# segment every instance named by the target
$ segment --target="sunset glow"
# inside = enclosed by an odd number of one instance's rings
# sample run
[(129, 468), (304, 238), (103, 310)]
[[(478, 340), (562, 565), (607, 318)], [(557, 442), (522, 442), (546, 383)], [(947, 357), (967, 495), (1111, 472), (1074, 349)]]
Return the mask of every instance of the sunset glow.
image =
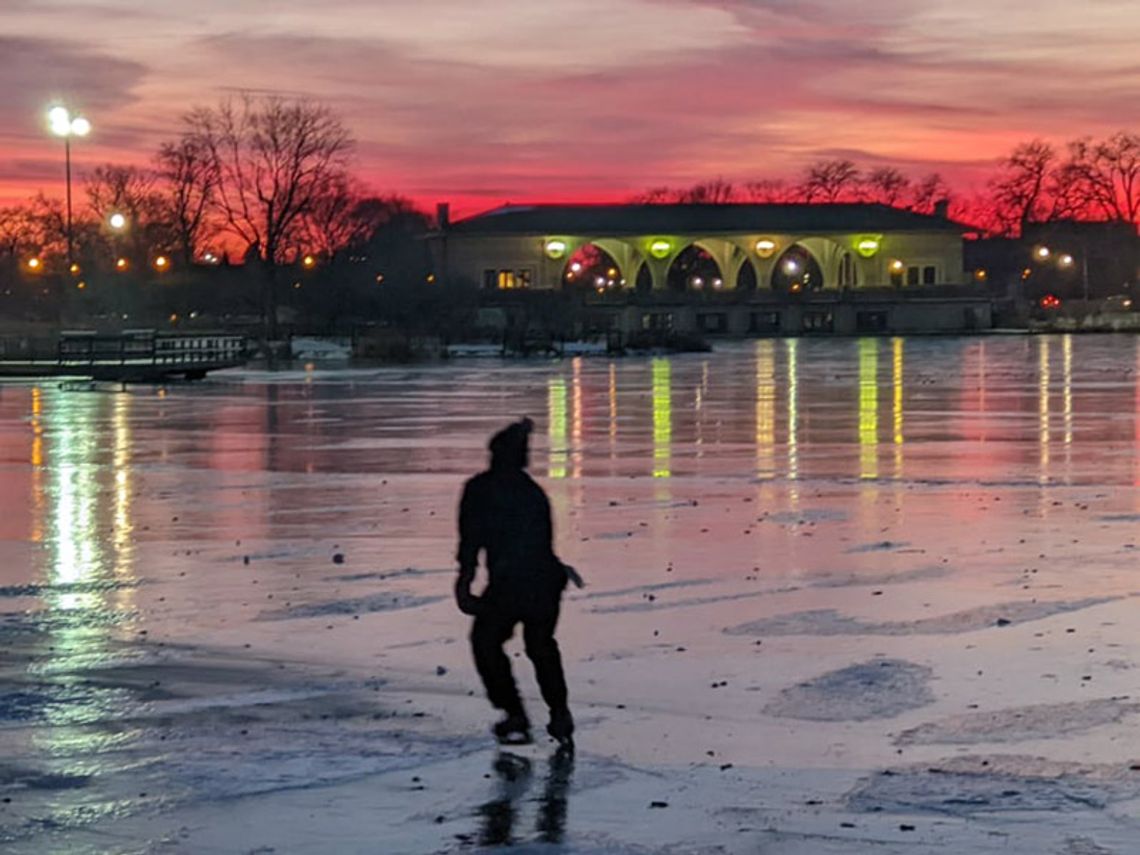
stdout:
[(62, 162), (45, 120), (47, 108), (60, 103), (91, 122), (91, 134), (72, 154), (77, 176), (106, 161), (145, 163), (161, 141), (174, 135), (185, 110), (244, 90), (310, 96), (328, 103), (343, 116), (358, 140), (355, 171), (377, 191), (402, 193), (425, 205), (450, 198), (460, 214), (509, 201), (613, 201), (661, 184), (683, 185), (718, 176), (735, 182), (793, 176), (814, 158), (849, 157), (868, 167), (890, 162), (915, 176), (937, 170), (963, 190), (978, 186), (996, 159), (1024, 139), (1099, 136), (1140, 124), (1135, 48), (1140, 22), (1127, 0), (1084, 3), (1042, 0), (1029, 16), (1016, 0), (853, 3), (843, 0), (796, 4), (775, 0), (570, 0), (555, 4), (500, 0), (485, 3), (335, 0), (320, 4), (203, 1), (193, 4), (157, 4), (131, 0), (8, 0), (0, 11), (0, 52), (4, 57), (0, 98), (0, 205), (19, 202), (38, 191), (62, 195)]

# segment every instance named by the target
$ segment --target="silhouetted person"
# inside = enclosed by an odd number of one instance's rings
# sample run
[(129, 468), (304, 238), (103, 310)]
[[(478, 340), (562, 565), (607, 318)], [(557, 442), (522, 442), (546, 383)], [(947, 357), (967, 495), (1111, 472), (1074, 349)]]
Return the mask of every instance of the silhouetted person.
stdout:
[[(475, 617), (470, 637), (476, 666), (492, 705), (506, 714), (492, 729), (499, 741), (516, 744), (530, 742), (530, 725), (503, 647), (521, 622), (526, 654), (533, 663), (541, 692), (551, 714), (547, 732), (562, 744), (571, 744), (573, 721), (567, 705), (567, 691), (559, 649), (554, 637), (562, 594), (571, 571), (553, 553), (551, 514), (548, 498), (527, 472), (529, 435), (534, 423), (525, 418), (496, 433), (490, 441), (491, 467), (466, 482), (459, 509), (459, 575), (454, 589), (459, 610)], [(489, 582), (481, 597), (470, 593), (481, 549), (484, 553)]]

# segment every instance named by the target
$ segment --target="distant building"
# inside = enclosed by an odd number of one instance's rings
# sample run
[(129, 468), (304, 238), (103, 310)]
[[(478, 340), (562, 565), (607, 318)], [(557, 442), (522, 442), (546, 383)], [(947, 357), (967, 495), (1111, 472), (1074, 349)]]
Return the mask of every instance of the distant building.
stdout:
[(489, 302), (519, 292), (556, 292), (579, 295), (597, 327), (625, 330), (664, 328), (736, 335), (815, 332), (955, 331), (990, 326), (988, 294), (964, 271), (962, 227), (940, 213), (925, 215), (880, 205), (844, 204), (827, 205), (767, 204), (761, 205), (564, 205), (508, 206), (452, 223), (441, 205), (439, 231), (431, 238), (436, 268), (449, 279), (477, 283)]

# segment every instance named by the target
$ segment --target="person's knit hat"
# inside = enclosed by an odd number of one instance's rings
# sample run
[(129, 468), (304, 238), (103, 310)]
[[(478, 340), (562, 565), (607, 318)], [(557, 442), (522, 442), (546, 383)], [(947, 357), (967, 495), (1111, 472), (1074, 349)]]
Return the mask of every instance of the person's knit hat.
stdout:
[(496, 433), (491, 439), (488, 446), (491, 453), (491, 464), (493, 468), (509, 468), (524, 469), (528, 466), (529, 436), (535, 426), (530, 418), (524, 417)]

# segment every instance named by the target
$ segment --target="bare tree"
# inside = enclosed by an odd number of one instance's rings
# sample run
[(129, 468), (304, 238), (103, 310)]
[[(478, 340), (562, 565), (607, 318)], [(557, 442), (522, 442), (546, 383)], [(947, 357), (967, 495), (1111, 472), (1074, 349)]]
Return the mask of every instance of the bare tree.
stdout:
[(820, 161), (809, 166), (801, 186), (801, 192), (805, 201), (811, 203), (834, 203), (854, 197), (860, 182), (860, 172), (853, 161), (845, 159)]
[(196, 108), (186, 118), (185, 140), (207, 152), (218, 179), (214, 205), (227, 231), (242, 241), (260, 260), (264, 269), (263, 302), (266, 335), (270, 340), (277, 338), (276, 285), (278, 266), (289, 262), (305, 218), (338, 181), (343, 181), (353, 140), (340, 119), (326, 107), (306, 100), (246, 96), (236, 102), (228, 99), (215, 108)]
[(377, 210), (358, 185), (345, 177), (331, 182), (325, 192), (315, 199), (311, 209), (304, 218), (304, 227), (301, 238), (306, 247), (331, 261), (339, 252), (362, 243), (381, 225), (390, 218), (389, 210)]
[(218, 164), (201, 141), (192, 137), (184, 137), (176, 141), (163, 143), (156, 157), (157, 170), (160, 181), (160, 188), (175, 242), (184, 263), (190, 266), (212, 227), (207, 217), (218, 188)]
[(0, 209), (0, 257), (17, 263), (24, 257), (40, 249), (34, 242), (34, 227), (32, 213), (27, 206), (14, 206)]
[(30, 231), (28, 245), (36, 248), (39, 253), (61, 257), (65, 256), (68, 243), (67, 236), (67, 219), (63, 202), (59, 200), (47, 197), (41, 192), (32, 199), (27, 210), (27, 221)]
[(1055, 149), (1045, 141), (1040, 139), (1018, 145), (1011, 154), (1000, 162), (1000, 173), (989, 183), (998, 216), (1004, 224), (1004, 231), (1013, 234), (1019, 234), (1026, 224), (1047, 221), (1051, 205), (1048, 192), (1050, 175), (1057, 163), (1057, 155)]
[(934, 213), (939, 203), (951, 200), (954, 194), (939, 173), (930, 173), (912, 186), (911, 192), (910, 209), (918, 213), (929, 214)]
[[(170, 223), (161, 195), (156, 189), (156, 175), (151, 171), (134, 166), (108, 163), (95, 168), (86, 179), (86, 192), (90, 208), (95, 217), (95, 222), (90, 224), (90, 241), (98, 241), (101, 253), (124, 249), (137, 261), (153, 251), (167, 251), (172, 241)], [(111, 236), (107, 235), (106, 224), (113, 213), (123, 214), (128, 224), (123, 234)]]
[(749, 201), (762, 204), (785, 203), (791, 201), (792, 191), (783, 179), (760, 179), (746, 184), (744, 192)]
[(900, 206), (910, 191), (911, 187), (910, 180), (898, 169), (892, 166), (880, 166), (868, 173), (863, 184), (863, 193), (865, 200), (894, 207)]
[(1073, 177), (1082, 182), (1082, 189), (1089, 207), (1099, 211), (1105, 218), (1136, 223), (1140, 218), (1140, 135), (1126, 132), (1118, 132), (1106, 140), (1095, 144), (1088, 140), (1080, 140), (1070, 144), (1070, 167)]
[(675, 199), (677, 191), (667, 186), (658, 186), (634, 195), (628, 200), (630, 204), (650, 205), (665, 204), (672, 203)]
[(677, 194), (677, 201), (684, 204), (728, 204), (737, 200), (738, 194), (734, 185), (720, 178), (696, 184), (682, 191)]

